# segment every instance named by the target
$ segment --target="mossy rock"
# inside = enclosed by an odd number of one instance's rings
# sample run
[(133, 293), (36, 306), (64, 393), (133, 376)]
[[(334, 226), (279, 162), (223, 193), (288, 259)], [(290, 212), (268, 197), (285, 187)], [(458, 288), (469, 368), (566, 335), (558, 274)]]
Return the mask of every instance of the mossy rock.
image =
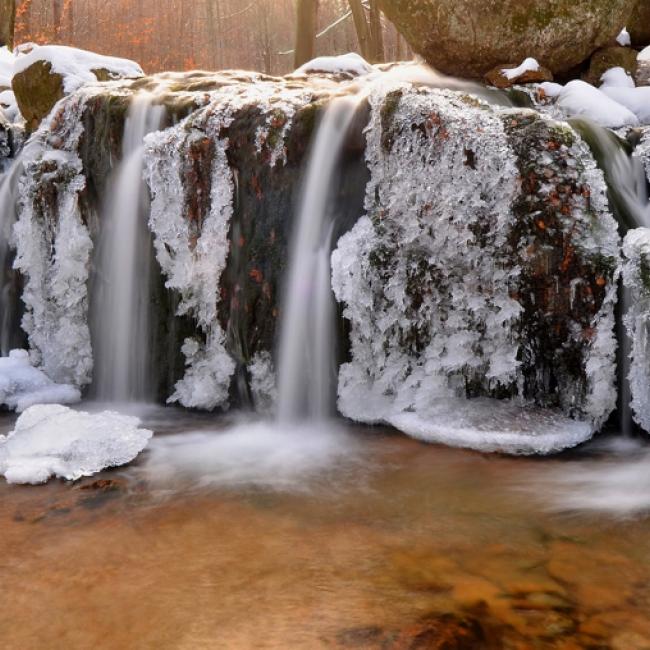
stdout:
[(584, 76), (584, 80), (596, 86), (600, 85), (602, 75), (608, 70), (615, 67), (621, 67), (625, 69), (627, 73), (634, 77), (637, 70), (637, 52), (629, 47), (614, 46), (601, 49), (594, 53), (591, 59), (589, 70)]
[(485, 0), (481, 3), (474, 0), (380, 0), (381, 7), (416, 52), (423, 56), (428, 63), (442, 72), (463, 77), (480, 78), (492, 68), (506, 61), (519, 63), (527, 57), (533, 57), (555, 74), (562, 74), (587, 60), (594, 51), (609, 44), (626, 24), (637, 0)]
[(650, 0), (638, 0), (627, 26), (634, 46), (646, 46), (650, 45)]

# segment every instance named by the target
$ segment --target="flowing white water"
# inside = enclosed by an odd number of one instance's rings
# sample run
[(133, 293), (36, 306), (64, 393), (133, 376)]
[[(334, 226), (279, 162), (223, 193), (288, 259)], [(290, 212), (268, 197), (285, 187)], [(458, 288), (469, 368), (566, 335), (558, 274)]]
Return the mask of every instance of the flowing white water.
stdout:
[(280, 340), (278, 418), (281, 423), (294, 422), (306, 417), (316, 420), (323, 420), (329, 417), (333, 401), (334, 353), (332, 321), (334, 310), (330, 273), (332, 222), (330, 211), (332, 191), (346, 135), (360, 101), (358, 96), (335, 99), (327, 109), (318, 130), (308, 166), (300, 207), (295, 224), (290, 253), (290, 264), (285, 296)]
[(150, 367), (151, 358), (149, 320), (151, 293), (151, 236), (146, 224), (146, 187), (142, 179), (143, 157), (143, 140), (147, 134), (159, 129), (164, 115), (164, 107), (153, 105), (153, 95), (142, 93), (133, 98), (126, 121), (122, 148), (123, 156), (112, 182), (99, 245), (97, 263), (97, 280), (92, 303), (91, 323), (95, 353), (94, 391), (98, 400), (123, 402), (144, 401), (152, 398), (154, 377)]
[(19, 181), (23, 173), (25, 162), (34, 156), (41, 146), (38, 141), (32, 140), (26, 144), (23, 150), (2, 177), (0, 184), (0, 351), (3, 356), (7, 356), (15, 341), (16, 311), (17, 300), (13, 293), (14, 288), (8, 267), (10, 254), (12, 232), (17, 216)]

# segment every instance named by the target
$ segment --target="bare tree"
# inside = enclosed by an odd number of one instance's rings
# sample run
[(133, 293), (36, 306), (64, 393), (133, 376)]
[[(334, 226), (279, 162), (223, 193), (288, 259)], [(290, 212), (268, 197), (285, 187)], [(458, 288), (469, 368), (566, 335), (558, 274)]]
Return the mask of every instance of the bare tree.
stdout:
[(317, 27), (318, 7), (318, 0), (297, 0), (296, 42), (294, 60), (294, 65), (297, 68), (314, 58)]
[(350, 9), (351, 9), (356, 30), (361, 54), (365, 59), (370, 60), (373, 58), (372, 46), (370, 28), (366, 17), (364, 8), (361, 0), (349, 0)]
[(0, 47), (7, 46), (11, 49), (13, 48), (14, 30), (16, 11), (16, 7), (15, 0), (0, 0)]
[(373, 63), (381, 63), (385, 62), (385, 55), (383, 29), (381, 17), (381, 11), (378, 4), (378, 0), (369, 0), (369, 5), (370, 9), (369, 20), (370, 33), (372, 45), (372, 58), (369, 60)]

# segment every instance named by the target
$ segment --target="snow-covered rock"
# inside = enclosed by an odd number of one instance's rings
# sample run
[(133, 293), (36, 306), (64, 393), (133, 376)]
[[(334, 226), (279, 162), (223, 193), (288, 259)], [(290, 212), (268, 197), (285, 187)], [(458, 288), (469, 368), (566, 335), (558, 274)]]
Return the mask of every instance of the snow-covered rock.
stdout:
[(140, 419), (108, 411), (96, 414), (73, 410), (61, 405), (40, 405), (30, 407), (18, 418), (14, 430), (5, 437), (0, 437), (0, 472), (9, 483), (43, 484), (52, 476), (74, 481), (84, 476), (90, 476), (106, 468), (121, 466), (130, 462), (146, 447), (153, 434), (150, 430), (139, 428)]
[(517, 68), (505, 68), (500, 71), (507, 79), (512, 80), (523, 75), (527, 72), (536, 72), (540, 70), (540, 66), (536, 59), (528, 56)]
[(142, 77), (144, 73), (138, 64), (128, 60), (103, 56), (90, 52), (64, 46), (40, 46), (34, 45), (29, 52), (16, 58), (13, 68), (12, 86), (20, 111), (26, 122), (32, 128), (36, 128), (61, 98), (72, 93), (85, 85), (125, 78), (130, 79)]
[(617, 66), (606, 71), (601, 77), (601, 90), (608, 87), (621, 88), (634, 88), (636, 85), (633, 78), (624, 68)]
[(294, 74), (320, 73), (349, 75), (354, 77), (363, 76), (371, 73), (375, 70), (373, 66), (366, 61), (359, 55), (355, 53), (348, 53), (348, 54), (337, 56), (325, 56), (316, 58), (308, 62), (296, 70)]
[(13, 75), (15, 56), (6, 46), (0, 47), (0, 91), (11, 88), (11, 82)]
[(31, 365), (28, 352), (24, 350), (13, 350), (8, 357), (0, 357), (0, 403), (7, 407), (20, 413), (36, 404), (72, 404), (80, 401), (81, 397), (80, 391), (74, 386), (67, 384), (57, 384), (50, 379), (40, 370)]
[(70, 94), (85, 84), (96, 83), (100, 77), (105, 77), (117, 79), (124, 78), (138, 78), (144, 76), (143, 70), (136, 62), (125, 59), (100, 55), (96, 53), (60, 45), (35, 46), (28, 54), (19, 57), (14, 61), (13, 72), (14, 76), (24, 72), (35, 63), (40, 62), (50, 64), (52, 73), (60, 75), (63, 79), (63, 89), (66, 94)]
[(632, 111), (609, 97), (604, 92), (585, 82), (575, 79), (567, 84), (558, 97), (557, 105), (567, 117), (584, 117), (590, 119), (603, 126), (613, 128), (619, 128), (629, 126), (639, 126), (639, 119)]
[(635, 115), (640, 124), (650, 124), (650, 87), (615, 87), (607, 86), (601, 88), (601, 92), (611, 99), (615, 101), (620, 105), (626, 108)]

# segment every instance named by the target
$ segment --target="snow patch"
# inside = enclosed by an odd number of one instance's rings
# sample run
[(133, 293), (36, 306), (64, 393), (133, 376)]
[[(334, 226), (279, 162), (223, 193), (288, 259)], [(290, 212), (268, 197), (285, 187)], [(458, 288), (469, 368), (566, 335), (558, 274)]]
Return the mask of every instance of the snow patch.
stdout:
[(602, 74), (601, 79), (601, 90), (608, 87), (617, 88), (635, 88), (635, 82), (631, 75), (629, 75), (625, 69), (619, 66), (611, 68)]
[(604, 92), (585, 82), (579, 80), (575, 80), (568, 83), (560, 93), (557, 104), (567, 117), (584, 117), (592, 120), (603, 127), (618, 128), (629, 126), (639, 126), (639, 120), (633, 112), (610, 97)]
[(108, 411), (96, 414), (73, 410), (61, 405), (39, 405), (30, 407), (18, 418), (14, 430), (6, 436), (0, 436), (0, 472), (9, 483), (40, 484), (54, 476), (68, 480), (76, 480), (84, 476), (90, 476), (106, 468), (120, 466), (131, 462), (146, 446), (153, 434), (150, 430), (139, 428), (140, 419)]
[(364, 76), (375, 71), (375, 68), (364, 59), (358, 53), (348, 53), (348, 54), (336, 56), (325, 56), (316, 58), (308, 62), (296, 70), (294, 74), (322, 73), (333, 74), (346, 74), (355, 77)]
[(519, 66), (513, 69), (502, 69), (501, 72), (504, 77), (511, 81), (523, 75), (527, 72), (535, 72), (540, 70), (540, 66), (536, 59), (529, 57), (524, 60)]
[(12, 350), (8, 357), (0, 357), (0, 403), (10, 409), (20, 413), (36, 404), (72, 404), (80, 401), (82, 395), (77, 388), (71, 385), (57, 384), (50, 379), (40, 370), (32, 366), (28, 352), (24, 350)]
[(625, 47), (631, 47), (631, 37), (627, 29), (628, 28), (623, 28), (617, 37), (616, 41), (620, 46)]

